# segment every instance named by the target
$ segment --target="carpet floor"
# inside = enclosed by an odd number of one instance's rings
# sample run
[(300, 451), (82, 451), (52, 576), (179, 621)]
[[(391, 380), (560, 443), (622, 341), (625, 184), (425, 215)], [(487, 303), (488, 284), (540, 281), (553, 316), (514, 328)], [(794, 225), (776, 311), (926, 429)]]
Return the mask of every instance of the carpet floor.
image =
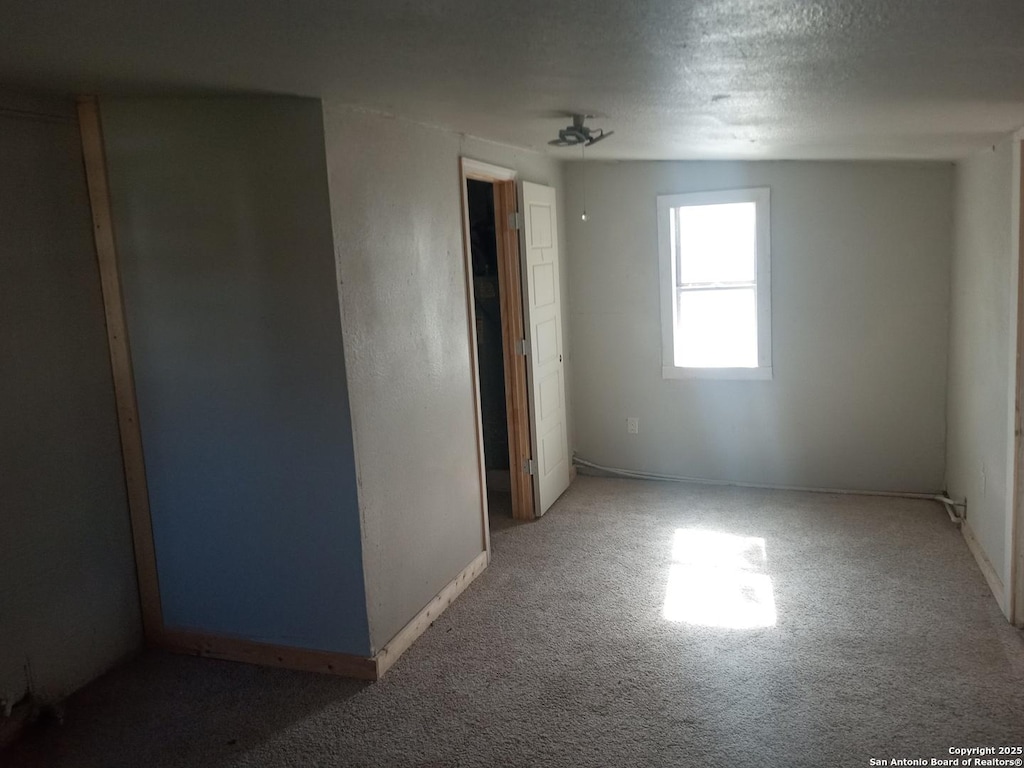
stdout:
[(531, 524), (492, 521), (492, 564), (376, 685), (330, 677), (149, 652), (91, 685), (68, 701), (64, 724), (35, 727), (0, 762), (10, 766), (212, 766), (729, 766), (868, 766), (872, 759), (950, 758), (950, 748), (1024, 744), (1024, 639), (1005, 622), (959, 533), (938, 504), (924, 501), (727, 488), (581, 477), (543, 519)]

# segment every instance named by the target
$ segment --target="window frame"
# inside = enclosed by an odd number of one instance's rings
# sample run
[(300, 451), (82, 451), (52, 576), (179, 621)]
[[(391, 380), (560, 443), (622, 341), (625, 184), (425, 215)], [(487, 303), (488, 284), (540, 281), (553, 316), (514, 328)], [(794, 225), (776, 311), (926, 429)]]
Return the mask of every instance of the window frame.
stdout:
[[(658, 237), (660, 277), (662, 349), (662, 374), (664, 379), (713, 379), (772, 380), (771, 285), (770, 189), (766, 187), (694, 192), (657, 196)], [(756, 220), (756, 287), (755, 291), (758, 353), (757, 367), (685, 367), (675, 365), (676, 293), (678, 289), (677, 262), (672, 246), (671, 225), (674, 209), (681, 207), (722, 204), (730, 203), (754, 203)]]

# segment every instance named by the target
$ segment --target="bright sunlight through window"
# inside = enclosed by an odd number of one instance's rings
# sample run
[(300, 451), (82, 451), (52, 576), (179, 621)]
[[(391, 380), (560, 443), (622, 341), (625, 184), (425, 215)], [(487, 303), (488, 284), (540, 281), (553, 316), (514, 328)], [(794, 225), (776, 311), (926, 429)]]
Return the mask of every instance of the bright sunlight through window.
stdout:
[(772, 580), (766, 573), (767, 557), (764, 539), (698, 529), (677, 529), (672, 544), (672, 556), (663, 615), (666, 620), (705, 626), (740, 629), (776, 626), (776, 612)]
[(697, 193), (658, 197), (660, 238), (662, 253), (662, 295), (664, 366), (666, 377), (701, 375), (738, 378), (770, 378), (770, 299), (768, 253), (768, 189), (751, 189), (709, 193)]

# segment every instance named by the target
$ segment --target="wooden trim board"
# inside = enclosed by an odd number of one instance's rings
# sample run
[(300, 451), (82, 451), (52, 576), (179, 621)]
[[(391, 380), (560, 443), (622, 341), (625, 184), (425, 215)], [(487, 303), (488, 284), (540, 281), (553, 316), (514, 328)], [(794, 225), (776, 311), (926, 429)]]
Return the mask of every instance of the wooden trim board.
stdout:
[[(473, 350), (474, 391), (481, 461), (483, 465), (482, 440), (482, 416), (480, 412), (479, 363), (476, 352), (475, 305), (472, 283), (472, 260), (470, 227), (466, 186), (469, 179), (490, 183), (493, 187), (496, 243), (498, 254), (498, 280), (508, 437), (510, 485), (513, 518), (521, 520), (535, 520), (535, 505), (532, 477), (523, 469), (531, 454), (529, 413), (525, 358), (516, 352), (516, 344), (525, 338), (524, 329), (518, 231), (510, 225), (510, 216), (518, 210), (518, 197), (515, 171), (463, 157), (460, 161), (464, 251), (469, 286), (470, 340)], [(486, 488), (484, 488), (484, 520), (486, 548), (489, 552), (489, 528), (486, 513)], [(486, 471), (483, 480), (486, 484)]]
[(517, 191), (514, 181), (496, 181), (493, 185), (494, 189), (498, 263), (499, 297), (502, 332), (510, 472), (513, 518), (519, 520), (533, 520), (536, 516), (532, 476), (526, 473), (524, 466), (531, 454), (529, 407), (526, 372), (526, 357), (516, 352), (516, 343), (525, 338), (518, 231), (509, 226), (509, 217), (517, 211)]
[(973, 531), (966, 520), (961, 524), (961, 532), (968, 546), (1000, 607), (1005, 613), (1004, 598), (1004, 589), (1002, 581), (982, 549)]
[(158, 644), (161, 648), (173, 652), (232, 661), (337, 675), (369, 680), (377, 680), (377, 664), (375, 659), (340, 653), (273, 645), (236, 638), (209, 635), (197, 632), (172, 630), (165, 630)]
[(129, 510), (144, 633), (148, 641), (154, 642), (162, 633), (162, 614), (146, 476), (127, 326), (121, 286), (117, 251), (113, 224), (104, 145), (98, 100), (94, 97), (79, 97), (77, 106), (87, 185), (93, 221), (94, 239), (101, 283)]
[(413, 643), (484, 570), (488, 564), (488, 552), (481, 552), (450, 582), (401, 630), (375, 655), (378, 678), (382, 676)]
[(164, 630), (155, 645), (171, 652), (230, 661), (330, 674), (373, 681), (379, 679), (415, 641), (427, 629), (488, 565), (488, 553), (484, 551), (479, 554), (373, 657), (364, 657), (341, 653), (275, 645), (238, 638), (211, 635), (187, 630)]

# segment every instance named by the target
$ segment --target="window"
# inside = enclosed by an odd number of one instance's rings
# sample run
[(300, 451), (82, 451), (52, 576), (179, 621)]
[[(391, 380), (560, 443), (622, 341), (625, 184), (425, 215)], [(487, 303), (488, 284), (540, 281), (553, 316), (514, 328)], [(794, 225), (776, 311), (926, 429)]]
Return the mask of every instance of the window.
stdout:
[(658, 211), (662, 317), (663, 373), (664, 378), (722, 378), (771, 379), (771, 348), (769, 188), (746, 189), (658, 196)]

